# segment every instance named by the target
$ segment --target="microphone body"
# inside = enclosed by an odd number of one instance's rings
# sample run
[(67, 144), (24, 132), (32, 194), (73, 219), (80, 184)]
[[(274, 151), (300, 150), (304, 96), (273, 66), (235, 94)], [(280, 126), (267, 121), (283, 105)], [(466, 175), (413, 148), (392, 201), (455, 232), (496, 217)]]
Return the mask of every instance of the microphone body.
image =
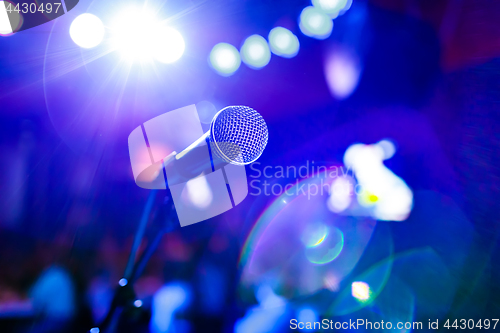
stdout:
[(169, 158), (164, 161), (164, 166), (168, 179), (168, 184), (171, 185), (187, 181), (201, 175), (216, 171), (229, 163), (242, 166), (251, 163), (260, 157), (268, 141), (268, 133), (266, 123), (257, 111), (245, 106), (229, 106), (218, 112), (214, 117), (208, 131), (192, 144), (179, 153), (172, 154)]

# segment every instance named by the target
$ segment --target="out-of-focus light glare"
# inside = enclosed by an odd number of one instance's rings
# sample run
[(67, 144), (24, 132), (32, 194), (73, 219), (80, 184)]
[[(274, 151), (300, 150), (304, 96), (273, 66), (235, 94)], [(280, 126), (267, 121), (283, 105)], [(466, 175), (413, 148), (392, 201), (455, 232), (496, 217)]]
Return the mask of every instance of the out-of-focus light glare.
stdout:
[(358, 85), (361, 74), (361, 67), (356, 57), (353, 53), (341, 48), (335, 48), (325, 57), (325, 75), (330, 92), (337, 99), (342, 100), (350, 96), (354, 91)]
[(118, 283), (119, 283), (120, 286), (123, 287), (127, 285), (128, 284), (128, 280), (124, 278), (121, 278)]
[(100, 333), (100, 329), (96, 327), (90, 329), (90, 333)]
[(185, 202), (199, 209), (204, 209), (208, 207), (211, 203), (213, 199), (213, 195), (209, 185), (205, 177), (201, 176), (190, 180), (186, 184), (186, 189), (187, 193), (183, 193), (182, 197)]
[(333, 212), (338, 213), (343, 211), (347, 209), (350, 205), (352, 201), (353, 186), (353, 182), (351, 182), (350, 177), (337, 177), (333, 182), (331, 188), (331, 192), (327, 204), (328, 208)]
[(229, 76), (238, 70), (241, 64), (241, 60), (240, 55), (238, 51), (233, 45), (226, 43), (220, 43), (215, 45), (211, 51), (209, 59), (210, 59), (210, 63), (214, 70), (216, 70), (220, 75), (225, 76)]
[(134, 305), (136, 308), (140, 308), (143, 304), (144, 303), (140, 300), (136, 300), (134, 301)]
[(168, 27), (161, 27), (154, 33), (156, 36), (156, 41), (157, 45), (154, 48), (153, 55), (156, 60), (163, 63), (172, 63), (176, 61), (181, 58), (184, 52), (185, 48), (185, 43), (183, 38), (181, 34), (176, 30), (172, 28)]
[(130, 8), (119, 14), (112, 25), (114, 47), (119, 50), (123, 57), (131, 62), (133, 60), (146, 61), (154, 59), (164, 63), (171, 63), (176, 61), (183, 55), (185, 48), (184, 40), (181, 34), (176, 30), (172, 28), (164, 26), (157, 18), (155, 14), (145, 9), (138, 9)]
[(322, 11), (328, 15), (332, 18), (336, 18), (339, 14), (341, 10), (342, 10), (346, 7), (348, 0), (312, 0), (312, 4), (317, 8)]
[(329, 16), (322, 11), (312, 6), (308, 6), (301, 12), (299, 22), (299, 26), (302, 32), (307, 36), (312, 37), (318, 39), (324, 39), (328, 38), (331, 34), (333, 27), (333, 22)]
[(150, 327), (152, 333), (165, 333), (173, 331), (176, 312), (183, 310), (191, 303), (191, 291), (188, 285), (178, 282), (180, 283), (171, 283), (162, 287), (162, 288), (157, 291), (153, 297), (152, 304), (152, 309)]
[(83, 48), (91, 48), (95, 47), (101, 43), (104, 37), (105, 31), (104, 25), (100, 19), (96, 16), (87, 12), (76, 17), (71, 24), (70, 29), (70, 35), (73, 41), (79, 46)]
[[(311, 323), (318, 322), (319, 318), (318, 314), (312, 309), (307, 307), (299, 310), (297, 314), (297, 319), (299, 322), (306, 323)], [(313, 329), (305, 329), (307, 330), (316, 331)]]
[(384, 154), (384, 159), (389, 159), (394, 156), (396, 149), (394, 143), (389, 140), (385, 139), (380, 141), (376, 144), (383, 150)]
[(251, 68), (255, 69), (259, 69), (265, 66), (269, 63), (271, 57), (271, 53), (267, 42), (262, 36), (258, 35), (252, 35), (246, 39), (242, 46), (240, 51), (243, 62)]
[(291, 58), (298, 54), (300, 46), (298, 38), (289, 30), (285, 28), (281, 27), (276, 27), (271, 30), (269, 34), (269, 42), (271, 50), (274, 54), (287, 58)]
[(302, 241), (306, 247), (313, 247), (318, 245), (322, 243), (328, 234), (328, 228), (326, 225), (319, 223), (314, 223), (307, 226), (303, 232), (301, 237)]
[(370, 288), (368, 284), (364, 282), (357, 281), (352, 283), (351, 288), (351, 293), (353, 297), (361, 301), (367, 301), (370, 297), (371, 293)]
[(354, 171), (360, 187), (356, 192), (358, 203), (365, 208), (370, 208), (370, 215), (380, 220), (395, 221), (401, 221), (407, 218), (413, 206), (413, 193), (403, 180), (396, 175), (383, 164), (387, 152), (383, 148), (384, 142), (381, 147), (379, 144), (371, 145), (356, 144), (349, 147), (344, 156), (344, 163)]

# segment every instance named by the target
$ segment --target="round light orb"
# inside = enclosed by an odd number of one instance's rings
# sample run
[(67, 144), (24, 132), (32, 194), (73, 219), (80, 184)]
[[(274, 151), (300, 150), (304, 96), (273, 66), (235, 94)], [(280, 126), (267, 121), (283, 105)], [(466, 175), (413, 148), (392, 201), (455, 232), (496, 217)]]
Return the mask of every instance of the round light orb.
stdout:
[(333, 22), (329, 16), (322, 11), (312, 6), (308, 6), (302, 11), (300, 15), (299, 26), (302, 32), (307, 36), (312, 37), (318, 39), (324, 39), (328, 38), (331, 34), (333, 27)]
[(101, 43), (104, 37), (105, 31), (104, 25), (100, 19), (96, 16), (87, 12), (76, 17), (71, 24), (70, 29), (70, 35), (73, 41), (79, 46), (83, 48), (91, 48), (95, 47)]
[(312, 0), (312, 5), (313, 3), (314, 7), (322, 11), (328, 15), (332, 18), (336, 18), (343, 9), (347, 6), (348, 2), (348, 0)]
[(289, 30), (285, 28), (281, 27), (276, 27), (271, 30), (268, 37), (271, 50), (276, 55), (287, 58), (291, 58), (297, 55), (300, 46), (298, 38)]
[(245, 64), (251, 68), (255, 69), (259, 69), (265, 67), (269, 62), (271, 57), (271, 53), (267, 42), (262, 36), (258, 35), (252, 35), (246, 39), (242, 46), (240, 51), (242, 59)]
[(176, 61), (181, 58), (184, 52), (185, 48), (185, 43), (183, 38), (181, 34), (176, 30), (172, 28), (168, 27), (160, 27), (154, 34), (156, 35), (155, 39), (156, 43), (153, 47), (153, 54), (154, 58), (160, 62), (165, 63), (172, 63)]
[(209, 58), (210, 63), (213, 69), (223, 76), (229, 76), (233, 74), (237, 71), (241, 64), (241, 60), (240, 55), (238, 51), (233, 45), (226, 43), (220, 43), (215, 45), (211, 51)]
[(163, 63), (172, 63), (176, 61), (183, 55), (185, 48), (185, 43), (183, 37), (177, 30), (166, 26), (158, 19), (154, 13), (146, 9), (141, 9), (129, 8), (117, 16), (112, 25), (113, 38), (112, 39), (114, 48), (118, 50), (124, 59), (131, 61), (150, 61), (154, 59)]

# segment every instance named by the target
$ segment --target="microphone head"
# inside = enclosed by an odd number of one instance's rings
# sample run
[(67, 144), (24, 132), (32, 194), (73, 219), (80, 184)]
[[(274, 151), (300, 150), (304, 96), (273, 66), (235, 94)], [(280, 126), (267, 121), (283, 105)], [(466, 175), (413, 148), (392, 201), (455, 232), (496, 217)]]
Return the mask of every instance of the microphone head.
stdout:
[(252, 108), (244, 106), (229, 106), (218, 112), (214, 117), (211, 124), (210, 133), (210, 140), (217, 155), (227, 162), (232, 164), (241, 165), (249, 164), (258, 159), (266, 147), (268, 139), (268, 131), (266, 123), (260, 114)]

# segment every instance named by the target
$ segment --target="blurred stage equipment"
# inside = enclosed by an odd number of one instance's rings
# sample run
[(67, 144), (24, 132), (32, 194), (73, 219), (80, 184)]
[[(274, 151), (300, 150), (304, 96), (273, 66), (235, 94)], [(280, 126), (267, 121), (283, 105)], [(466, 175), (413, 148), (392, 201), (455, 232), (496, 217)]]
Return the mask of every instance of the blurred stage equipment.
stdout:
[[(110, 309), (100, 327), (93, 327), (89, 332), (112, 332), (116, 323), (116, 313), (121, 313), (118, 309), (137, 308), (138, 303), (132, 285), (141, 274), (147, 262), (155, 250), (164, 234), (172, 228), (172, 224), (167, 224), (148, 245), (136, 263), (136, 256), (144, 235), (146, 227), (158, 188), (169, 189), (182, 227), (219, 214), (230, 209), (245, 198), (248, 192), (247, 181), (244, 166), (258, 159), (265, 148), (268, 138), (267, 124), (257, 111), (245, 106), (230, 106), (223, 109), (214, 116), (209, 131), (203, 134), (195, 105), (191, 105), (164, 114), (152, 119), (135, 129), (129, 136), (129, 149), (133, 173), (137, 184), (144, 188), (153, 189), (150, 194), (138, 227), (124, 274), (119, 281)], [(213, 191), (213, 205), (198, 207), (197, 211), (183, 202), (183, 195), (185, 188), (189, 192), (189, 184), (195, 184), (194, 192), (200, 192), (199, 181), (204, 179), (212, 186), (208, 189)], [(218, 200), (226, 201), (230, 198), (231, 206), (221, 204)], [(196, 202), (196, 198), (188, 198), (192, 202)], [(172, 210), (167, 220), (171, 221)], [(174, 185), (170, 182), (183, 182)], [(178, 155), (174, 149), (181, 151)]]
[(37, 26), (55, 19), (66, 13), (75, 7), (79, 0), (0, 0), (0, 35), (8, 35)]

